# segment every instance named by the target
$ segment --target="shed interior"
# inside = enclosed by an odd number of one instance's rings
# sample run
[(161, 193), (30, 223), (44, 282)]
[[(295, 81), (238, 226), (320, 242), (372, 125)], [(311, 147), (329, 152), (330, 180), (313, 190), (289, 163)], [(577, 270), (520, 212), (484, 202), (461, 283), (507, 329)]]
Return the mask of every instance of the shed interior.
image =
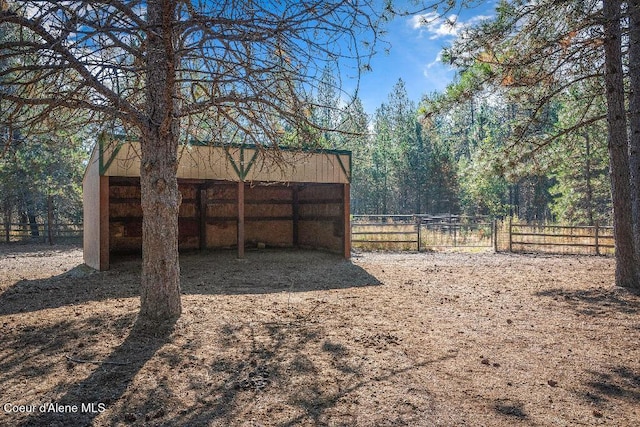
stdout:
[[(179, 249), (222, 249), (237, 248), (238, 225), (239, 185), (244, 185), (244, 248), (271, 247), (287, 247), (316, 248), (342, 253), (344, 236), (344, 221), (343, 204), (345, 187), (339, 184), (295, 183), (237, 183), (226, 181), (179, 180), (179, 189), (182, 195), (182, 202), (179, 213)], [(141, 250), (142, 240), (142, 209), (140, 203), (140, 184), (138, 178), (122, 177), (109, 177), (109, 233), (110, 249), (111, 253), (136, 252)]]

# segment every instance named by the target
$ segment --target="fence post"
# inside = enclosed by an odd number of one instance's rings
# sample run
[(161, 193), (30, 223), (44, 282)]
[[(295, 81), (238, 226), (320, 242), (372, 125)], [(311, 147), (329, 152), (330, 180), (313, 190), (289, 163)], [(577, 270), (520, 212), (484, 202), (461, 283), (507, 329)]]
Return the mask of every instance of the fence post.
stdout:
[(457, 224), (453, 224), (452, 226), (453, 230), (453, 246), (456, 247), (457, 247)]
[(416, 220), (417, 232), (417, 251), (420, 252), (421, 250), (421, 224), (419, 219)]
[(600, 256), (599, 239), (599, 222), (597, 219), (595, 222), (595, 247), (596, 255)]
[(509, 237), (509, 242), (508, 246), (509, 252), (512, 252), (512, 217), (509, 217), (508, 229)]
[(497, 230), (497, 220), (494, 218), (492, 221), (492, 239), (494, 250), (494, 252), (498, 253)]

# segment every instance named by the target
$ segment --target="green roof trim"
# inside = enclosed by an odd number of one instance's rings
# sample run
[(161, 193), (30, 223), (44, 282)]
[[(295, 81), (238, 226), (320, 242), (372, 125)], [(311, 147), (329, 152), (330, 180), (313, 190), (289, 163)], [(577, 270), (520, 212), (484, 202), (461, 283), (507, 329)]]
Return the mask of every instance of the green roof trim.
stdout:
[[(351, 181), (351, 174), (348, 172), (347, 171), (345, 166), (339, 154), (336, 157), (342, 170), (349, 181), (350, 183)], [(349, 161), (351, 167), (351, 157), (349, 154)], [(349, 170), (350, 171), (351, 171), (350, 167)]]
[(119, 140), (112, 153), (110, 157), (105, 161), (105, 153), (106, 135), (104, 132), (99, 135), (98, 139), (99, 169), (99, 174), (104, 175), (112, 163), (115, 159), (121, 147), (124, 140), (124, 137), (115, 136), (115, 138)]
[[(274, 145), (261, 145), (237, 143), (213, 143), (205, 141), (195, 140), (196, 139), (188, 141), (188, 145), (201, 146), (228, 147), (235, 148), (262, 149), (269, 150), (269, 149), (293, 152), (315, 153), (326, 154), (334, 154), (347, 155), (351, 156), (352, 152), (348, 150), (307, 147), (298, 147)], [(181, 145), (185, 145), (183, 142)]]
[[(246, 146), (234, 147), (225, 144), (224, 148), (227, 158), (231, 164), (240, 180), (244, 181), (245, 179), (259, 155), (259, 149), (255, 149), (251, 158), (245, 166), (245, 149), (250, 148)], [(230, 153), (230, 148), (240, 148), (240, 165), (237, 164), (233, 158)]]

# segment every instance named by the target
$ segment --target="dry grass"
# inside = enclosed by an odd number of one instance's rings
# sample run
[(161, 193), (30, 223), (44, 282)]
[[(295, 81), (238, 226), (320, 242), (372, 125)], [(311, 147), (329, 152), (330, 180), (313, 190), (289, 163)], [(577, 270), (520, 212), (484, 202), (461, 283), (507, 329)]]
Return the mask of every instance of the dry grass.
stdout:
[[(246, 261), (237, 261), (231, 253), (188, 254), (181, 257), (184, 313), (178, 321), (153, 332), (137, 326), (139, 260), (120, 260), (107, 272), (94, 272), (81, 265), (81, 251), (74, 247), (0, 246), (0, 404), (28, 405), (49, 402), (71, 405), (102, 402), (106, 410), (94, 413), (5, 413), (0, 406), (0, 425), (45, 426), (203, 425), (224, 426), (380, 426), (637, 425), (640, 418), (640, 297), (612, 286), (614, 261), (610, 258), (508, 255), (504, 254), (357, 254), (352, 263), (324, 253), (278, 251), (248, 252)], [(77, 363), (80, 359), (106, 363)]]

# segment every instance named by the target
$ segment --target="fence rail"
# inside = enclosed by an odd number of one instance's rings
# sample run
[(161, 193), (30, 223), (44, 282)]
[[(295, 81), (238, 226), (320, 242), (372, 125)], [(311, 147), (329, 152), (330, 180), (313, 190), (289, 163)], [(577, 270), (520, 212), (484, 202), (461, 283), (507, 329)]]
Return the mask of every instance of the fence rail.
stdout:
[(377, 222), (368, 222), (362, 223), (352, 222), (352, 244), (359, 247), (392, 248), (398, 248), (406, 250), (420, 250), (419, 231), (418, 224), (402, 222), (397, 223)]
[[(35, 240), (48, 241), (50, 237), (48, 224), (32, 223), (2, 223), (3, 239), (6, 242), (16, 241)], [(51, 230), (51, 237), (55, 239), (81, 238), (83, 233), (83, 225), (76, 223), (55, 223)]]
[[(451, 215), (353, 215), (352, 220), (352, 244), (354, 248), (421, 251), (454, 249), (471, 250), (492, 248), (496, 251), (523, 252), (538, 252), (576, 254), (613, 255), (614, 251), (613, 227), (596, 224), (591, 226), (543, 225), (521, 223), (510, 220), (502, 221), (491, 221), (486, 217), (470, 217)], [(49, 232), (47, 224), (18, 223), (4, 224), (2, 241), (49, 241)], [(54, 240), (82, 238), (83, 228), (81, 223), (55, 223), (50, 236)]]
[[(538, 247), (540, 252), (553, 252), (559, 250), (566, 253), (568, 248), (583, 248), (596, 255), (612, 254), (614, 247), (613, 226), (602, 226), (597, 223), (593, 226), (538, 225), (508, 222), (508, 232), (509, 238), (508, 249), (511, 253), (521, 251), (525, 248)], [(574, 251), (580, 253), (585, 251)]]
[(486, 217), (469, 217), (449, 215), (370, 215), (370, 216), (352, 216), (352, 243), (355, 248), (418, 251), (456, 249), (468, 250), (493, 248), (494, 251), (610, 255), (614, 253), (613, 227), (596, 224), (591, 226), (545, 225), (519, 223), (511, 220), (503, 221), (490, 220)]
[[(352, 216), (352, 243), (353, 247), (367, 249), (412, 250), (418, 251), (451, 248), (490, 248), (494, 246), (494, 237), (495, 223), (491, 222), (481, 222), (487, 218), (453, 216), (411, 215), (380, 215), (376, 216)], [(376, 223), (370, 220), (377, 219)]]

